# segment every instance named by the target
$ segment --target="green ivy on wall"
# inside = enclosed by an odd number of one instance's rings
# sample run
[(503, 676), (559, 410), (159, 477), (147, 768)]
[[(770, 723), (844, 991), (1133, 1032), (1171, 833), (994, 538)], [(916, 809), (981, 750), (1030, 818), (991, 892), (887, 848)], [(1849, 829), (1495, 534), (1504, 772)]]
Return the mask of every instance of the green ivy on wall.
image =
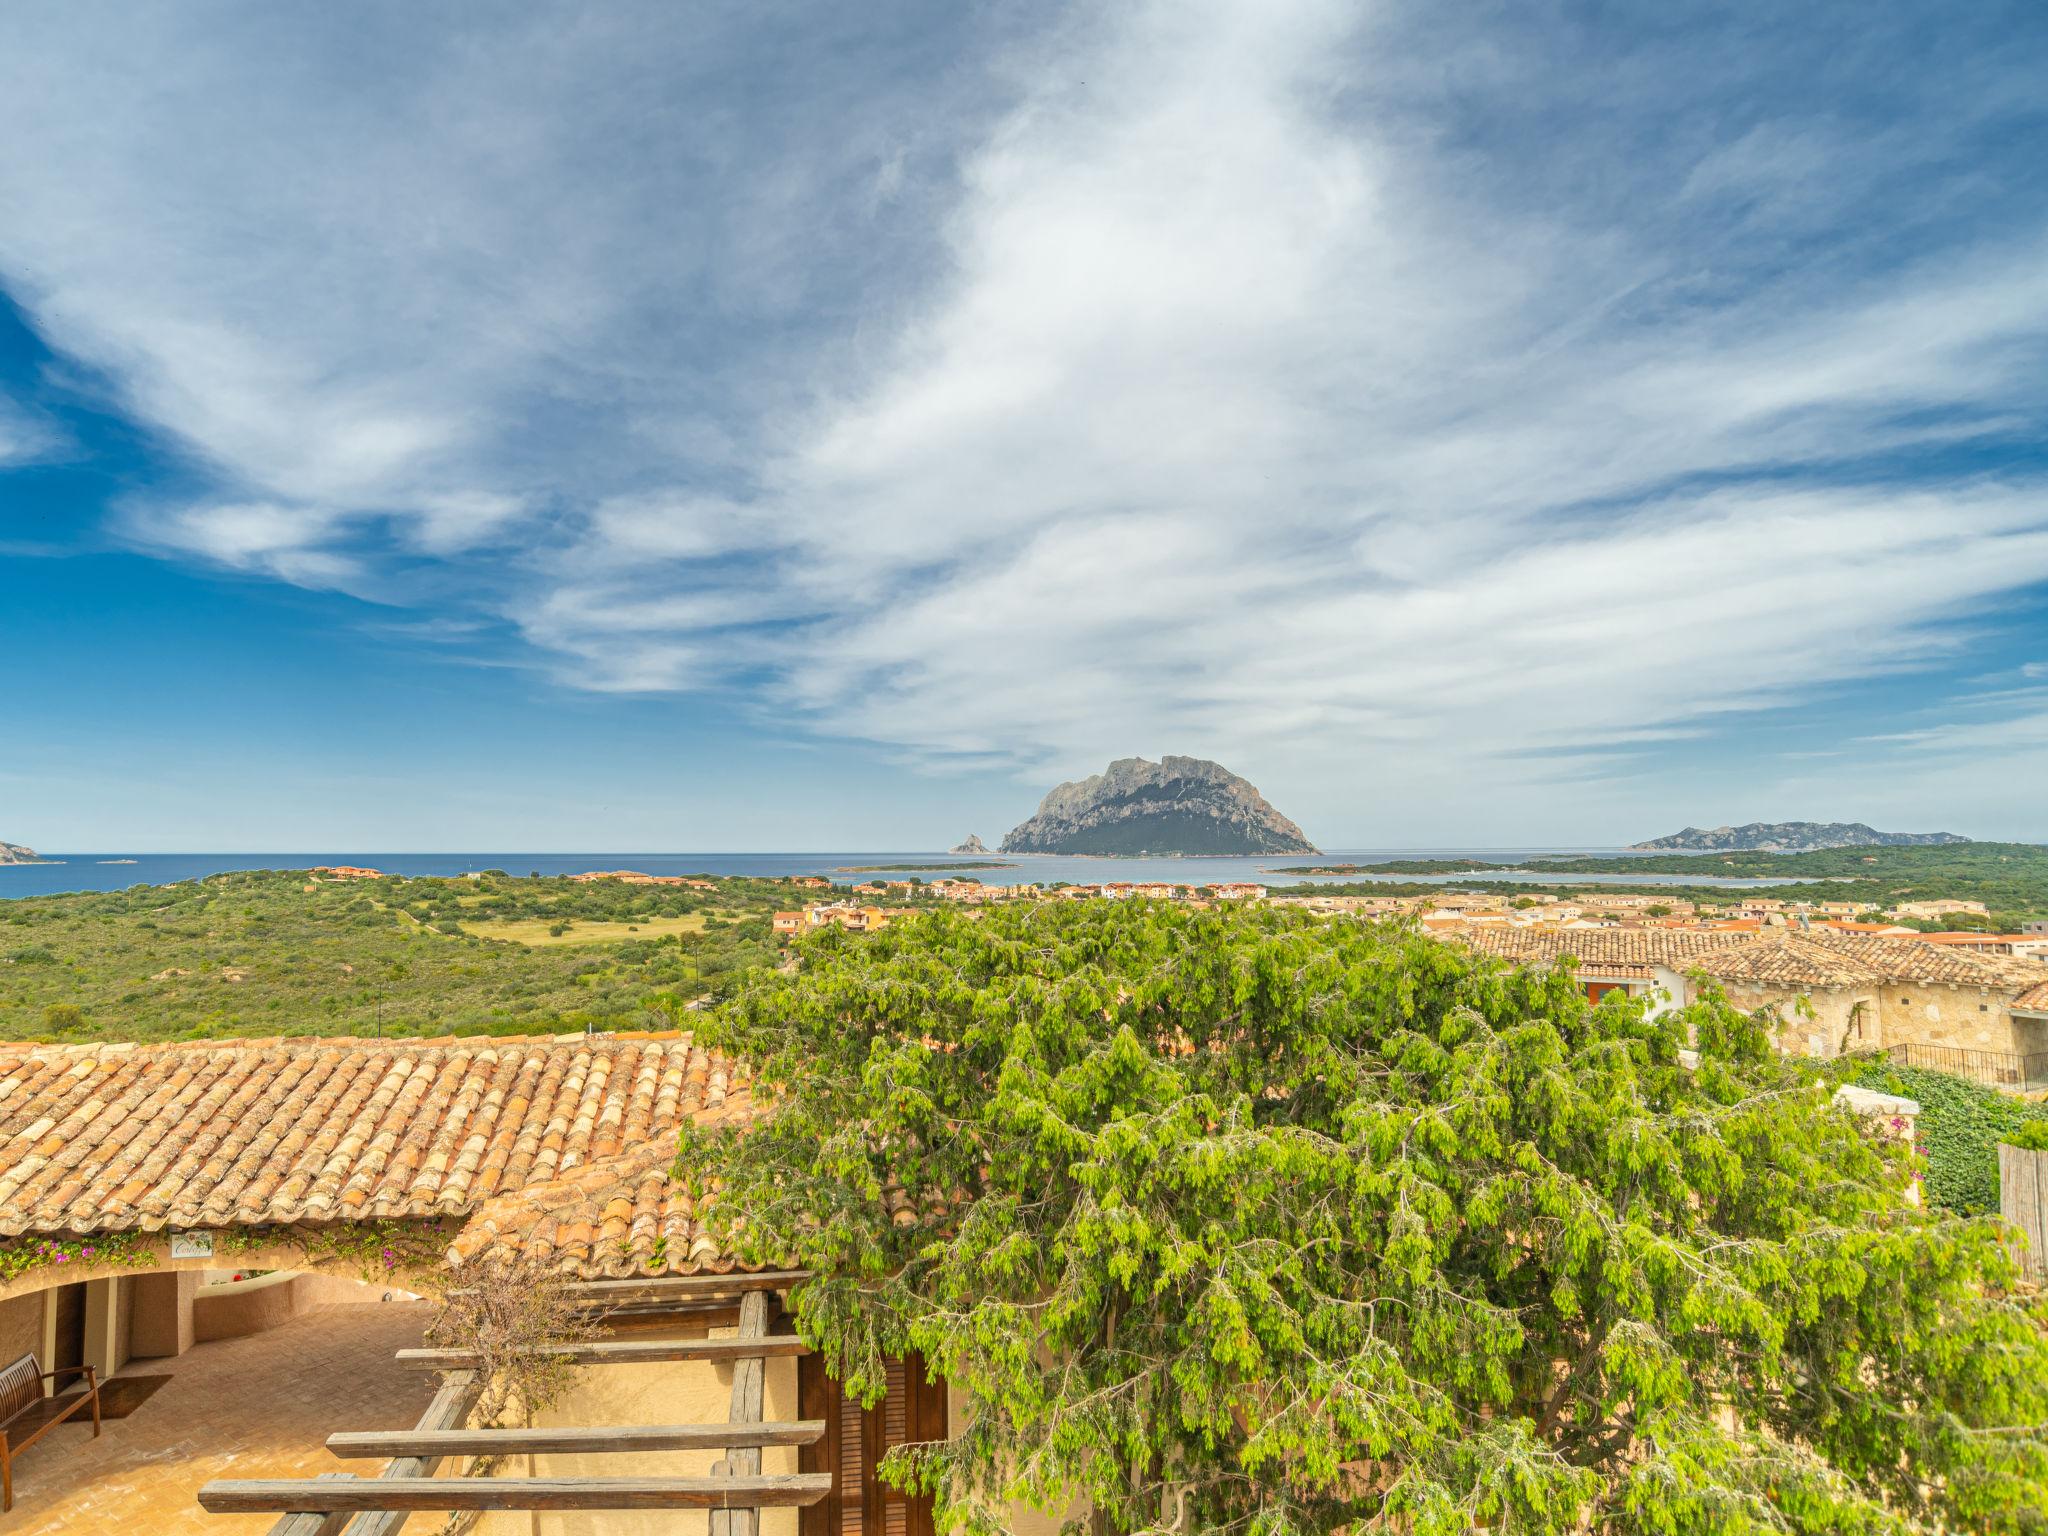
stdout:
[(1837, 1062), (1828, 1074), (1845, 1083), (1916, 1099), (1923, 1109), (1916, 1125), (1916, 1142), (1924, 1156), (1923, 1185), (1929, 1204), (1969, 1216), (1999, 1211), (1998, 1144), (2022, 1137), (2048, 1137), (2048, 1105), (2031, 1103), (1942, 1071), (1894, 1065), (1882, 1057), (1859, 1057)]

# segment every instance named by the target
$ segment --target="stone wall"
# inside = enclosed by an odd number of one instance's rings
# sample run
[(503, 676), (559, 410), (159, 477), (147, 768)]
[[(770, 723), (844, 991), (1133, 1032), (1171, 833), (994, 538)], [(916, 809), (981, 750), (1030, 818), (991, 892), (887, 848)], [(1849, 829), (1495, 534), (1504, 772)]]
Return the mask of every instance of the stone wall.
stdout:
[(2019, 1049), (2007, 996), (1973, 987), (1904, 983), (1885, 986), (1882, 996), (1886, 1045), (1919, 1043), (2004, 1052)]
[[(1830, 1057), (1854, 1050), (1873, 1049), (1892, 1043), (1883, 1021), (1882, 1001), (1876, 989), (1824, 988), (1800, 989), (1774, 985), (1726, 986), (1729, 1003), (1747, 1013), (1768, 1008), (1780, 1018), (1777, 1039), (1780, 1049), (1790, 1055)], [(1810, 1018), (1800, 1004), (1801, 997), (1812, 1010)]]

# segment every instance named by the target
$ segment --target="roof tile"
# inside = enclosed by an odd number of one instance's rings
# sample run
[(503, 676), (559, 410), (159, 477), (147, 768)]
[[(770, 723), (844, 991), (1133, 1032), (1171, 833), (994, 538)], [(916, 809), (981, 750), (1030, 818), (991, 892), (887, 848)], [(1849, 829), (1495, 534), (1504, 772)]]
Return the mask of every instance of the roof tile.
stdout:
[[(496, 1197), (518, 1199), (593, 1167), (600, 1181), (615, 1175), (621, 1159), (665, 1168), (683, 1119), (745, 1112), (745, 1096), (725, 1093), (729, 1069), (676, 1033), (656, 1037), (462, 1038), (428, 1041), (290, 1039), (137, 1046), (0, 1045), (0, 1234), (134, 1230), (469, 1213)], [(615, 1219), (623, 1244), (666, 1180), (642, 1177)]]

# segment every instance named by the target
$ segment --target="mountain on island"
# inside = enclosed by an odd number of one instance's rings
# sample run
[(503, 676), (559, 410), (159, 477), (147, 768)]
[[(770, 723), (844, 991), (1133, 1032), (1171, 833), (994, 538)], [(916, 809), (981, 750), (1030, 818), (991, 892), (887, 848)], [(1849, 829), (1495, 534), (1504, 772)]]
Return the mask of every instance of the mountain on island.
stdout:
[(1159, 764), (1137, 757), (1113, 761), (1104, 773), (1060, 785), (1046, 795), (1035, 814), (1004, 837), (1000, 852), (1097, 855), (1210, 856), (1317, 852), (1298, 825), (1277, 811), (1251, 784), (1214, 762), (1167, 755)]
[(1781, 823), (1753, 823), (1738, 827), (1723, 826), (1711, 829), (1688, 827), (1679, 833), (1630, 846), (1627, 851), (1760, 851), (1795, 853), (1847, 847), (1899, 847), (1949, 845), (1967, 843), (1970, 839), (1947, 832), (1921, 833), (1884, 833), (1860, 823), (1817, 823), (1800, 821)]
[(22, 846), (0, 841), (0, 865), (35, 863), (39, 861), (35, 850)]
[(990, 851), (976, 834), (970, 834), (964, 841), (948, 850), (953, 855), (984, 855)]

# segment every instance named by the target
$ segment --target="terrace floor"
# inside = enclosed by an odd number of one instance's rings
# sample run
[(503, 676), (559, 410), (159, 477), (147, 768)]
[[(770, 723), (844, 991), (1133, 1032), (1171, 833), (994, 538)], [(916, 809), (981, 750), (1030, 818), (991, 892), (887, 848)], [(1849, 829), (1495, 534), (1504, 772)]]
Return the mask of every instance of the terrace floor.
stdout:
[(134, 1360), (119, 1375), (168, 1374), (173, 1378), (126, 1419), (106, 1422), (101, 1438), (92, 1440), (89, 1418), (60, 1425), (24, 1453), (15, 1468), (15, 1509), (0, 1524), (7, 1536), (156, 1536), (160, 1533), (241, 1536), (269, 1531), (275, 1515), (211, 1516), (199, 1509), (194, 1495), (201, 1484), (216, 1477), (301, 1477), (336, 1471), (373, 1472), (378, 1463), (342, 1462), (324, 1449), (324, 1438), (337, 1430), (411, 1427), (439, 1384), (435, 1374), (401, 1368), (393, 1351), (417, 1344), (433, 1309), (420, 1301), (317, 1307), (264, 1334), (197, 1345), (178, 1359)]

